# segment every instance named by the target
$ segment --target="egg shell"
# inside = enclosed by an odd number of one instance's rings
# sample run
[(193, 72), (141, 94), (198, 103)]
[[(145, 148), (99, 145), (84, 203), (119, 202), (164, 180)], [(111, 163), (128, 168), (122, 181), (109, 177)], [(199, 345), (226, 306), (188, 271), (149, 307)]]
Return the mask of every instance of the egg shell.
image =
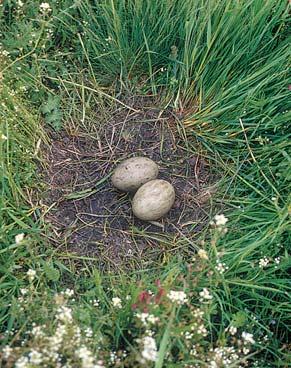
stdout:
[(169, 182), (160, 179), (156, 179), (148, 182), (139, 188), (134, 197), (132, 203), (132, 209), (135, 216), (142, 220), (149, 221), (157, 220), (169, 212), (175, 200), (175, 191), (173, 186)]
[(159, 168), (157, 164), (149, 158), (145, 157), (134, 157), (124, 161), (117, 166), (112, 176), (112, 182), (113, 186), (122, 191), (129, 191), (127, 192), (135, 191), (145, 183), (156, 178), (158, 174)]

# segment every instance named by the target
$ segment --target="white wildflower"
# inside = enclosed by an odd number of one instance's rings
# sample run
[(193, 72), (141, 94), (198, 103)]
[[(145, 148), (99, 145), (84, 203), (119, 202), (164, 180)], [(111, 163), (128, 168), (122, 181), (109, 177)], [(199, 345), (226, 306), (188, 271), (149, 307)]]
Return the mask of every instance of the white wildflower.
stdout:
[(170, 290), (167, 296), (171, 301), (180, 305), (187, 303), (188, 300), (187, 297), (186, 293), (183, 291), (178, 291)]
[(281, 257), (276, 257), (274, 260), (275, 263), (278, 264), (280, 263), (281, 259)]
[(210, 293), (208, 289), (207, 288), (203, 288), (203, 289), (199, 294), (201, 298), (200, 301), (210, 301), (213, 297)]
[(60, 306), (57, 311), (57, 313), (56, 318), (61, 321), (65, 323), (68, 323), (72, 322), (73, 318), (72, 316), (72, 312), (71, 308), (70, 308), (66, 306)]
[(52, 10), (50, 4), (46, 2), (44, 2), (40, 4), (40, 9), (43, 14), (45, 13), (49, 13)]
[(204, 315), (204, 311), (199, 308), (195, 308), (197, 309), (193, 310), (193, 312), (192, 312), (194, 317), (199, 318), (201, 318), (199, 319), (203, 318)]
[(48, 338), (49, 342), (49, 345), (51, 352), (55, 354), (58, 350), (60, 347), (60, 346), (64, 339), (64, 337), (67, 333), (66, 325), (62, 324), (59, 324), (57, 327), (54, 335)]
[(225, 225), (228, 221), (228, 218), (226, 217), (222, 214), (216, 214), (214, 218), (216, 226), (220, 227)]
[(29, 354), (29, 356), (30, 364), (38, 366), (36, 365), (38, 365), (42, 363), (43, 359), (42, 354), (39, 352), (35, 350), (32, 350)]
[(242, 338), (244, 341), (244, 342), (248, 343), (255, 344), (255, 341), (253, 337), (253, 334), (245, 332), (242, 332)]
[(207, 330), (203, 324), (201, 324), (197, 329), (197, 334), (204, 336), (207, 336), (208, 333)]
[(19, 8), (23, 7), (24, 3), (20, 0), (18, 0), (18, 4), (17, 2), (18, 7), (21, 7)]
[(259, 262), (259, 267), (262, 268), (266, 267), (269, 263), (269, 259), (266, 257), (264, 257), (260, 259)]
[(147, 313), (137, 313), (136, 316), (141, 321), (143, 325), (154, 324), (158, 322), (159, 320), (159, 318), (154, 316), (154, 315)]
[(243, 347), (242, 351), (244, 352), (242, 353), (246, 355), (249, 354), (250, 350), (249, 348)]
[(213, 360), (209, 362), (211, 363), (210, 364), (209, 368), (217, 368), (218, 367), (217, 363)]
[(237, 332), (237, 327), (230, 325), (231, 326), (227, 327), (225, 331), (227, 331), (231, 334), (229, 335), (235, 335)]
[(29, 361), (27, 357), (22, 356), (22, 357), (19, 358), (15, 363), (15, 368), (28, 368), (30, 364), (29, 365)]
[(203, 249), (199, 249), (198, 254), (198, 256), (202, 259), (208, 260), (208, 256), (207, 252)]
[(13, 350), (10, 346), (6, 345), (3, 349), (2, 351), (3, 355), (4, 360), (5, 359), (8, 359), (13, 351)]
[(85, 336), (88, 338), (91, 338), (93, 336), (93, 332), (91, 328), (89, 327), (87, 327), (84, 332), (85, 332)]
[(15, 237), (15, 243), (18, 244), (22, 242), (24, 238), (25, 234), (24, 236), (24, 233), (19, 233), (21, 234), (17, 234)]
[(96, 299), (92, 300), (92, 302), (93, 306), (98, 307), (99, 305), (99, 300), (97, 299)]
[(116, 362), (117, 358), (117, 355), (115, 351), (111, 351), (110, 354), (110, 361), (112, 364)]
[(74, 295), (74, 290), (70, 289), (67, 288), (64, 293), (66, 296), (70, 297)]
[(142, 343), (143, 349), (141, 353), (142, 358), (146, 360), (147, 361), (151, 361), (155, 362), (157, 359), (157, 348), (156, 343), (154, 338), (150, 336), (146, 336), (142, 339)]
[(36, 275), (36, 271), (32, 269), (30, 269), (27, 271), (27, 275), (30, 281), (33, 281)]
[(31, 331), (31, 335), (35, 338), (41, 338), (45, 336), (44, 329), (46, 328), (43, 326), (34, 326)]
[(9, 52), (6, 50), (0, 50), (0, 55), (3, 55), (5, 57), (9, 55)]
[(215, 267), (216, 270), (221, 274), (223, 274), (228, 268), (228, 266), (225, 266), (227, 265), (219, 260), (219, 259), (215, 262), (217, 263)]
[(112, 300), (112, 302), (113, 306), (119, 309), (120, 309), (122, 308), (121, 299), (117, 297), (113, 297)]
[(82, 364), (82, 368), (93, 368), (95, 367), (94, 362), (94, 358), (92, 352), (84, 346), (83, 346), (76, 351), (76, 355), (81, 359)]
[(188, 331), (186, 331), (185, 333), (184, 331), (184, 336), (186, 340), (191, 340), (193, 337), (194, 336), (193, 333), (192, 333)]
[[(7, 136), (5, 136), (2, 132), (1, 134), (1, 140), (5, 141), (6, 139), (7, 141)], [(3, 52), (2, 51), (2, 53), (3, 53)]]
[(195, 356), (199, 355), (198, 354), (197, 350), (195, 346), (195, 344), (190, 351), (190, 355)]

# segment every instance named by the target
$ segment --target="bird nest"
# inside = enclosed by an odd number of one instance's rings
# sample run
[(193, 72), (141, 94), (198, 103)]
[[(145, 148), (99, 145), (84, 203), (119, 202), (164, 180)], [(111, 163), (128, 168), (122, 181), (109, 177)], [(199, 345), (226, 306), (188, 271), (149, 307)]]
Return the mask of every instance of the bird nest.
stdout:
[[(75, 134), (64, 133), (59, 134), (51, 133), (51, 145), (45, 149), (44, 155), (47, 164), (43, 172), (48, 189), (43, 193), (43, 201), (49, 210), (45, 216), (46, 222), (50, 224), (59, 256), (78, 260), (88, 259), (98, 263), (99, 268), (133, 267), (137, 268), (146, 267), (151, 263), (159, 262), (170, 253), (191, 251), (191, 243), (209, 221), (210, 199), (214, 192), (215, 177), (208, 162), (199, 152), (199, 147), (189, 143), (179, 120), (172, 112), (158, 109), (152, 106), (150, 102), (144, 100), (133, 103), (135, 112), (125, 107), (117, 110), (104, 122), (98, 122), (93, 132), (79, 132)], [(152, 159), (160, 166), (159, 178), (169, 181), (175, 187), (176, 199), (171, 211), (161, 220), (153, 222), (143, 222), (132, 215), (131, 204), (132, 194), (119, 192), (112, 185), (110, 179), (113, 170), (120, 161), (134, 156), (145, 156)]]

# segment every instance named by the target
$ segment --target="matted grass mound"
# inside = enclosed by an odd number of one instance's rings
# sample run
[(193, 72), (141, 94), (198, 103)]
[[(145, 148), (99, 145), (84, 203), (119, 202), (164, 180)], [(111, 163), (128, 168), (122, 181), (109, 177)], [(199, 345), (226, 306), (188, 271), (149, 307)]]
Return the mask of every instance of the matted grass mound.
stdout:
[[(157, 262), (164, 251), (181, 251), (179, 241), (186, 235), (190, 238), (197, 237), (198, 234), (209, 221), (210, 211), (209, 199), (215, 190), (215, 179), (207, 160), (201, 156), (199, 146), (189, 146), (177, 116), (173, 113), (153, 107), (153, 102), (148, 99), (138, 99), (130, 102), (134, 105), (135, 111), (125, 108), (117, 109), (106, 123), (101, 123), (99, 129), (90, 135), (84, 132), (79, 132), (73, 136), (68, 133), (52, 134), (52, 142), (45, 155), (48, 165), (45, 172), (48, 187), (45, 196), (45, 204), (51, 208), (47, 214), (46, 220), (51, 223), (58, 240), (59, 250), (82, 256), (94, 257), (105, 267), (117, 266), (123, 263), (147, 263), (150, 259)], [(165, 217), (159, 221), (151, 222), (142, 221), (133, 216), (131, 208), (131, 195), (117, 190), (112, 186), (110, 176), (117, 163), (132, 156), (145, 156), (154, 160), (160, 167), (159, 177), (172, 183), (176, 192), (176, 200), (173, 207)]]

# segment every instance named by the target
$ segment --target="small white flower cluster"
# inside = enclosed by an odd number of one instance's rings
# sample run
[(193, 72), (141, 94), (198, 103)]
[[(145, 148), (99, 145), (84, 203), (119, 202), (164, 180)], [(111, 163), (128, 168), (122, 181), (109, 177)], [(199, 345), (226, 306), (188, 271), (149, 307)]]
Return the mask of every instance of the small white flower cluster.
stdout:
[(260, 268), (264, 268), (265, 267), (269, 264), (270, 261), (266, 256), (264, 257), (259, 260), (259, 266)]
[(213, 296), (212, 296), (207, 288), (202, 288), (204, 289), (200, 292), (199, 293), (200, 298), (200, 302), (204, 302), (205, 303), (210, 302), (213, 298)]
[(242, 339), (243, 339), (245, 343), (255, 344), (255, 341), (253, 337), (253, 334), (245, 332), (242, 332)]
[(38, 326), (34, 325), (31, 331), (31, 336), (32, 336), (37, 339), (40, 339), (44, 337), (45, 335), (45, 326)]
[(193, 338), (194, 334), (188, 331), (184, 331), (186, 332), (182, 332), (181, 335), (184, 336), (185, 339), (187, 340), (191, 340)]
[(150, 324), (156, 324), (159, 320), (159, 318), (154, 316), (154, 315), (147, 313), (137, 313), (136, 316), (142, 323), (144, 326), (148, 326)]
[(197, 308), (193, 310), (192, 313), (195, 318), (202, 319), (205, 313), (204, 311), (199, 308)]
[(64, 323), (71, 323), (73, 319), (72, 312), (71, 308), (68, 307), (63, 305), (64, 306), (60, 306), (57, 310), (56, 319)]
[(15, 363), (15, 368), (29, 368), (29, 361), (28, 357), (24, 356), (20, 357)]
[(214, 219), (216, 226), (225, 226), (228, 221), (228, 218), (223, 215), (225, 214), (218, 214), (216, 215), (215, 215)]
[(17, 234), (15, 237), (15, 242), (16, 244), (20, 244), (24, 239), (24, 235), (25, 237), (24, 233), (19, 233), (21, 234)]
[(3, 47), (1, 43), (0, 45), (0, 56), (2, 56), (6, 57), (10, 54), (9, 53), (7, 50), (3, 49)]
[(230, 332), (228, 333), (233, 336), (234, 335), (237, 333), (237, 327), (233, 326), (234, 325), (229, 325), (225, 330), (226, 332)]
[(72, 289), (67, 288), (65, 291), (62, 291), (61, 290), (60, 295), (62, 295), (69, 298), (73, 296), (74, 294), (74, 290)]
[(275, 264), (279, 264), (281, 260), (281, 257), (277, 256), (279, 257), (275, 257), (274, 260)]
[(8, 359), (13, 351), (13, 350), (10, 346), (6, 345), (2, 350), (3, 357), (4, 359)]
[(145, 336), (141, 339), (137, 341), (140, 342), (142, 347), (141, 356), (141, 363), (143, 364), (149, 361), (155, 362), (157, 359), (157, 347), (155, 339), (151, 336)]
[[(272, 258), (269, 258), (265, 256), (259, 260), (258, 265), (259, 263), (259, 268), (264, 268), (268, 266), (272, 262)], [(275, 268), (278, 268), (278, 263), (279, 265), (281, 261), (281, 257), (279, 255), (277, 258), (276, 256), (273, 260), (275, 264)]]
[(221, 347), (211, 348), (210, 351), (211, 358), (209, 358), (209, 367), (214, 368), (222, 367), (226, 367), (230, 366), (234, 363), (239, 359), (239, 354), (238, 354), (233, 346), (231, 347), (225, 346), (227, 347)]
[(192, 323), (191, 330), (192, 331), (196, 333), (196, 335), (204, 336), (204, 337), (208, 335), (208, 332), (204, 324), (203, 318), (205, 313), (204, 312), (204, 311), (199, 308), (196, 308), (196, 309), (192, 311), (192, 313), (195, 318), (195, 322)]
[(30, 282), (32, 282), (34, 279), (36, 275), (36, 271), (32, 269), (30, 269), (27, 271), (27, 275)]
[(226, 271), (227, 271), (229, 267), (227, 266), (226, 265), (226, 264), (222, 262), (218, 259), (217, 258), (216, 263), (215, 269), (221, 274), (222, 274)]
[(118, 297), (113, 297), (112, 299), (112, 303), (115, 308), (121, 309), (122, 307), (121, 299)]
[(267, 143), (272, 143), (272, 141), (267, 137), (262, 137), (261, 135), (256, 138), (254, 139), (259, 142), (260, 145), (269, 144)]
[(92, 304), (94, 307), (99, 307), (100, 303), (101, 302), (97, 299), (90, 299), (88, 302)]
[(188, 302), (187, 296), (185, 292), (183, 291), (178, 291), (170, 290), (167, 295), (168, 298), (174, 303), (179, 304), (177, 305), (182, 305)]
[(210, 222), (210, 224), (216, 227), (218, 231), (224, 234), (227, 232), (226, 223), (228, 222), (228, 218), (223, 214), (218, 214), (214, 216), (214, 220)]
[(117, 355), (115, 351), (111, 351), (110, 354), (110, 361), (113, 365), (115, 363), (117, 359)]
[(47, 14), (51, 12), (52, 10), (50, 4), (46, 2), (42, 2), (44, 3), (41, 3), (39, 7), (40, 7), (40, 10), (42, 14)]
[(91, 368), (95, 367), (94, 362), (94, 358), (92, 353), (87, 347), (83, 346), (81, 346), (76, 352), (77, 354), (81, 360), (81, 364), (82, 368)]
[[(68, 306), (64, 304), (56, 308), (55, 319), (57, 323), (53, 334), (48, 334), (49, 328), (45, 325), (34, 326), (28, 334), (28, 338), (23, 340), (23, 351), (25, 355), (20, 355), (21, 351), (19, 348), (13, 349), (8, 346), (4, 351), (3, 358), (7, 360), (10, 356), (19, 356), (15, 363), (15, 367), (19, 368), (38, 367), (38, 366), (45, 367), (50, 366), (57, 367), (61, 367), (60, 362), (64, 357), (71, 363), (65, 367), (70, 367), (74, 366), (82, 368), (105, 368), (102, 361), (97, 361), (94, 352), (96, 342), (93, 338), (93, 333), (92, 329), (88, 327), (82, 332), (81, 328), (74, 322), (73, 317), (72, 309)], [(63, 294), (71, 297), (73, 294), (73, 290), (67, 289)], [(32, 347), (28, 350), (26, 344)], [(63, 298), (65, 304), (67, 300)]]
[(255, 341), (253, 337), (253, 334), (245, 332), (242, 332), (242, 341), (243, 339), (242, 353), (246, 355), (249, 354), (250, 350), (250, 345), (256, 344), (255, 343)]
[(36, 350), (31, 350), (31, 352), (29, 354), (29, 358), (30, 364), (35, 365), (36, 365), (36, 366), (41, 364), (43, 360), (43, 357), (41, 353)]
[(198, 254), (199, 258), (207, 260), (209, 259), (208, 256), (207, 252), (203, 249), (199, 249)]
[[(0, 138), (1, 140), (6, 141), (8, 139), (7, 136), (2, 133), (1, 132)], [(1, 50), (0, 52), (1, 54)]]

